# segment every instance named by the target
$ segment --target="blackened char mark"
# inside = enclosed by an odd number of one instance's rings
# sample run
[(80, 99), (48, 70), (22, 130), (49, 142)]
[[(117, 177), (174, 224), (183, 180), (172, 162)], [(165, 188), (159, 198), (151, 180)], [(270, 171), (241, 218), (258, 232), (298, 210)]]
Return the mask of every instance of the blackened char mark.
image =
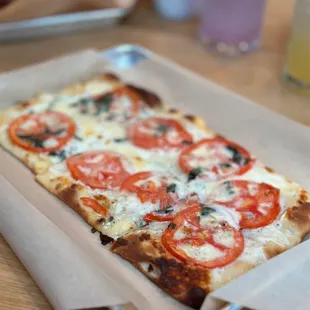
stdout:
[(48, 153), (51, 156), (59, 157), (57, 158), (61, 161), (62, 161), (66, 159), (66, 154), (64, 150), (58, 150), (56, 151), (52, 151)]
[(112, 250), (114, 250), (120, 247), (127, 246), (129, 242), (128, 240), (122, 238), (118, 238), (115, 242), (112, 247)]
[(194, 121), (198, 118), (195, 116), (190, 114), (187, 114), (183, 116), (188, 120), (192, 122), (196, 122)]
[(243, 157), (241, 153), (240, 153), (236, 147), (229, 145), (227, 145), (226, 147), (231, 153), (232, 151), (233, 158), (232, 156), (232, 161), (240, 165), (246, 165), (249, 161), (251, 159)]
[(125, 85), (130, 89), (134, 91), (139, 94), (142, 99), (145, 103), (145, 104), (154, 109), (159, 108), (162, 106), (162, 102), (160, 98), (155, 94), (149, 91), (139, 87), (129, 84)]
[(197, 178), (203, 171), (203, 169), (199, 167), (195, 168), (193, 168), (190, 172), (189, 170), (188, 178), (188, 182)]
[(100, 234), (100, 238), (102, 245), (106, 245), (113, 242), (114, 240), (114, 239), (108, 236), (101, 233)]
[(193, 287), (188, 291), (186, 299), (186, 304), (195, 309), (199, 309), (201, 306), (207, 294), (205, 290), (200, 287)]

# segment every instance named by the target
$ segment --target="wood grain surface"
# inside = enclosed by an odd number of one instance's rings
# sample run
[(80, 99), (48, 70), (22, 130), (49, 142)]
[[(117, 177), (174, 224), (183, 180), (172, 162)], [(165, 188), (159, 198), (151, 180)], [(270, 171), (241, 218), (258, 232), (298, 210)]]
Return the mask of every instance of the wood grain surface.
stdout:
[[(99, 29), (56, 37), (2, 44), (0, 48), (0, 71), (7, 71), (46, 60), (50, 58), (91, 47), (101, 49), (124, 43), (140, 44), (158, 53), (171, 59), (196, 72), (269, 108), (285, 115), (290, 118), (309, 126), (310, 122), (310, 99), (290, 92), (281, 84), (280, 78), (281, 70), (285, 61), (285, 48), (287, 43), (294, 4), (295, 0), (269, 0), (265, 19), (263, 41), (261, 50), (245, 57), (231, 60), (218, 58), (208, 53), (197, 39), (197, 21), (177, 22), (162, 20), (152, 12), (150, 1), (145, 0), (140, 2), (136, 11), (125, 22), (122, 26), (106, 29)], [(10, 310), (51, 309), (50, 305), (11, 250), (3, 238), (1, 236), (0, 241), (0, 309)]]

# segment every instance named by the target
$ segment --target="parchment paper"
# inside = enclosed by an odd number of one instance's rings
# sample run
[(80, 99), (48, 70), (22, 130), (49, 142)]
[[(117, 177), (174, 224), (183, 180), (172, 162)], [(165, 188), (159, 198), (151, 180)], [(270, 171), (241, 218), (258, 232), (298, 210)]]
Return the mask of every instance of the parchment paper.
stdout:
[(125, 300), (105, 278), (97, 269), (90, 259), (63, 233), (49, 220), (23, 198), (10, 183), (9, 183), (0, 175), (0, 195), (1, 199), (0, 216), (0, 222), (1, 232), (16, 254), (21, 260), (36, 282), (40, 287), (55, 309), (69, 309), (92, 308), (119, 304), (123, 304)]
[[(126, 70), (109, 67), (95, 51), (89, 51), (84, 54), (78, 55), (36, 67), (7, 75), (0, 75), (0, 88), (7, 105), (16, 100), (24, 99), (40, 90), (48, 89), (52, 90), (87, 76), (91, 73), (111, 69), (127, 80), (155, 91), (169, 104), (205, 118), (210, 126), (219, 132), (241, 143), (269, 165), (308, 188), (310, 188), (310, 170), (308, 166), (310, 151), (310, 129), (298, 124), (229, 92), (182, 69), (159, 57), (153, 55), (151, 60), (145, 60), (134, 67)], [(162, 292), (127, 263), (102, 248), (97, 237), (90, 233), (90, 228), (70, 209), (34, 182), (30, 172), (5, 151), (0, 150), (1, 173), (23, 196), (27, 204), (17, 200), (18, 195), (10, 196), (11, 201), (24, 209), (34, 208), (44, 215), (94, 262), (98, 271), (102, 271), (109, 284), (114, 285), (127, 301), (131, 301), (139, 309), (182, 309), (186, 308)], [(278, 305), (283, 305), (282, 310), (290, 309), (285, 301), (295, 289), (290, 284), (282, 289), (281, 301), (275, 296), (271, 299), (264, 298), (267, 291), (272, 290), (275, 284), (270, 281), (259, 282), (260, 271), (257, 269), (238, 279), (242, 281), (246, 276), (247, 285), (239, 286), (234, 285), (235, 281), (211, 295), (218, 298), (246, 305), (253, 301), (255, 309), (270, 309), (278, 309)], [(279, 269), (274, 270), (270, 265), (277, 259), (282, 259), (289, 265), (296, 261), (294, 250), (300, 251), (305, 259), (310, 257), (310, 247), (308, 242), (268, 262), (260, 268), (270, 268), (270, 278), (278, 280)], [(304, 298), (296, 291), (298, 309), (302, 309)], [(289, 276), (291, 269), (280, 269), (282, 276)], [(253, 290), (259, 284), (267, 289)], [(240, 297), (251, 296), (248, 301)], [(24, 84), (27, 76), (28, 85)], [(42, 288), (46, 283), (39, 283)], [(16, 225), (15, 229), (23, 230)], [(283, 281), (275, 280), (278, 284)], [(306, 268), (300, 272), (307, 272)], [(39, 269), (38, 274), (43, 272)]]

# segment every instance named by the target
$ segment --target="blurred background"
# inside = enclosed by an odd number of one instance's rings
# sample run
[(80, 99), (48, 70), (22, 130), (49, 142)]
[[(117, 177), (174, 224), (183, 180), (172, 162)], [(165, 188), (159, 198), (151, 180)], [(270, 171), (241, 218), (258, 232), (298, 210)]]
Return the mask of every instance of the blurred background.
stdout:
[[(235, 92), (307, 126), (310, 125), (310, 38), (310, 0), (139, 0), (0, 0), (0, 72), (4, 73), (11, 70), (41, 62), (56, 57), (89, 48), (101, 50), (122, 44), (139, 44)], [(6, 309), (52, 309), (47, 301), (0, 235), (0, 266), (1, 278), (0, 297), (1, 305), (6, 305)]]
[(216, 82), (276, 111), (305, 124), (310, 125), (309, 97), (295, 94), (310, 94), (310, 0), (131, 0), (0, 0), (0, 71), (6, 71), (86, 48), (103, 49), (123, 43), (140, 44)]

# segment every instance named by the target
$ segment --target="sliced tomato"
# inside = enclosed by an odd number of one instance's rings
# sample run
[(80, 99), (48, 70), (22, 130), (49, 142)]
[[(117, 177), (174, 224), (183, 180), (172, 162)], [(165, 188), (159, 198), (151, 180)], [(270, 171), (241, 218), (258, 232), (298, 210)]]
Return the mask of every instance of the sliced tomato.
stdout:
[(193, 179), (199, 176), (208, 179), (217, 180), (232, 175), (239, 175), (243, 174), (251, 168), (253, 164), (253, 161), (248, 151), (236, 144), (221, 137), (217, 137), (212, 139), (205, 139), (198, 142), (189, 147), (182, 152), (179, 157), (179, 165), (184, 172), (189, 174), (189, 180)]
[[(202, 225), (200, 221), (202, 208), (198, 205), (194, 205), (178, 213), (174, 219), (163, 234), (162, 241), (165, 248), (174, 256), (182, 261), (206, 268), (210, 269), (224, 266), (236, 260), (240, 255), (244, 248), (244, 239), (242, 233), (238, 230), (224, 222), (208, 221)], [(210, 253), (210, 249), (202, 249), (207, 245), (212, 247), (212, 252), (216, 252), (213, 258)], [(204, 260), (203, 250), (205, 253), (205, 258)]]
[(161, 210), (151, 212), (147, 214), (143, 217), (143, 220), (148, 223), (151, 222), (166, 222), (171, 221), (174, 219), (175, 215), (174, 211), (170, 213), (169, 209), (159, 209)]
[(190, 133), (188, 133), (180, 123), (176, 120), (157, 117), (152, 117), (134, 124), (128, 129), (128, 135), (132, 143), (139, 147), (146, 149), (165, 149), (174, 148), (178, 149), (183, 148), (188, 145), (192, 143), (193, 139)]
[(80, 199), (82, 203), (86, 206), (91, 208), (92, 209), (97, 213), (107, 218), (108, 212), (107, 208), (98, 203), (95, 199), (86, 197), (81, 197)]
[(121, 190), (126, 191), (133, 193), (136, 193), (138, 197), (142, 203), (149, 201), (152, 203), (160, 202), (160, 205), (163, 210), (170, 207), (178, 197), (175, 192), (170, 192), (167, 190), (169, 183), (169, 178), (165, 176), (158, 173), (148, 171), (146, 172), (140, 172), (132, 175), (125, 180), (121, 187)]
[(182, 200), (178, 200), (180, 201), (176, 201), (170, 205), (165, 207), (163, 207), (158, 210), (153, 211), (149, 213), (144, 216), (144, 221), (148, 222), (152, 222), (154, 221), (159, 222), (163, 222), (172, 221), (179, 212), (189, 207), (191, 204), (186, 201)]
[(280, 206), (279, 202), (280, 196), (280, 190), (268, 184), (242, 180), (233, 180), (231, 181), (226, 181), (213, 190), (209, 198), (213, 203), (217, 203), (229, 208), (233, 208), (241, 214), (240, 227), (250, 229), (262, 227), (271, 224), (276, 219), (280, 212)]
[(128, 173), (122, 164), (125, 160), (122, 155), (113, 152), (103, 151), (94, 151), (92, 152), (87, 152), (79, 155), (75, 155), (68, 158), (66, 162), (69, 170), (73, 178), (80, 181), (85, 184), (92, 188), (105, 189), (112, 189), (120, 186), (123, 182), (129, 175), (129, 171)]
[(166, 206), (163, 206), (158, 210), (153, 211), (149, 213), (144, 216), (144, 221), (149, 222), (155, 221), (159, 222), (163, 222), (172, 221), (178, 213), (185, 209), (194, 205), (200, 204), (200, 200), (199, 196), (195, 193), (193, 193), (183, 198), (178, 200), (179, 197), (175, 196), (176, 200), (170, 204)]
[(14, 144), (26, 150), (34, 152), (49, 152), (58, 150), (64, 147), (67, 143), (74, 135), (76, 131), (76, 127), (74, 122), (68, 115), (58, 112), (50, 111), (40, 113), (23, 115), (12, 121), (9, 126), (8, 133), (11, 140)]
[(136, 117), (140, 110), (140, 103), (142, 100), (136, 92), (125, 86), (117, 89), (111, 92), (106, 93), (98, 96), (94, 98), (95, 108), (96, 109), (95, 113), (99, 114), (102, 112), (108, 112), (110, 120), (116, 120), (121, 121), (130, 119)]

